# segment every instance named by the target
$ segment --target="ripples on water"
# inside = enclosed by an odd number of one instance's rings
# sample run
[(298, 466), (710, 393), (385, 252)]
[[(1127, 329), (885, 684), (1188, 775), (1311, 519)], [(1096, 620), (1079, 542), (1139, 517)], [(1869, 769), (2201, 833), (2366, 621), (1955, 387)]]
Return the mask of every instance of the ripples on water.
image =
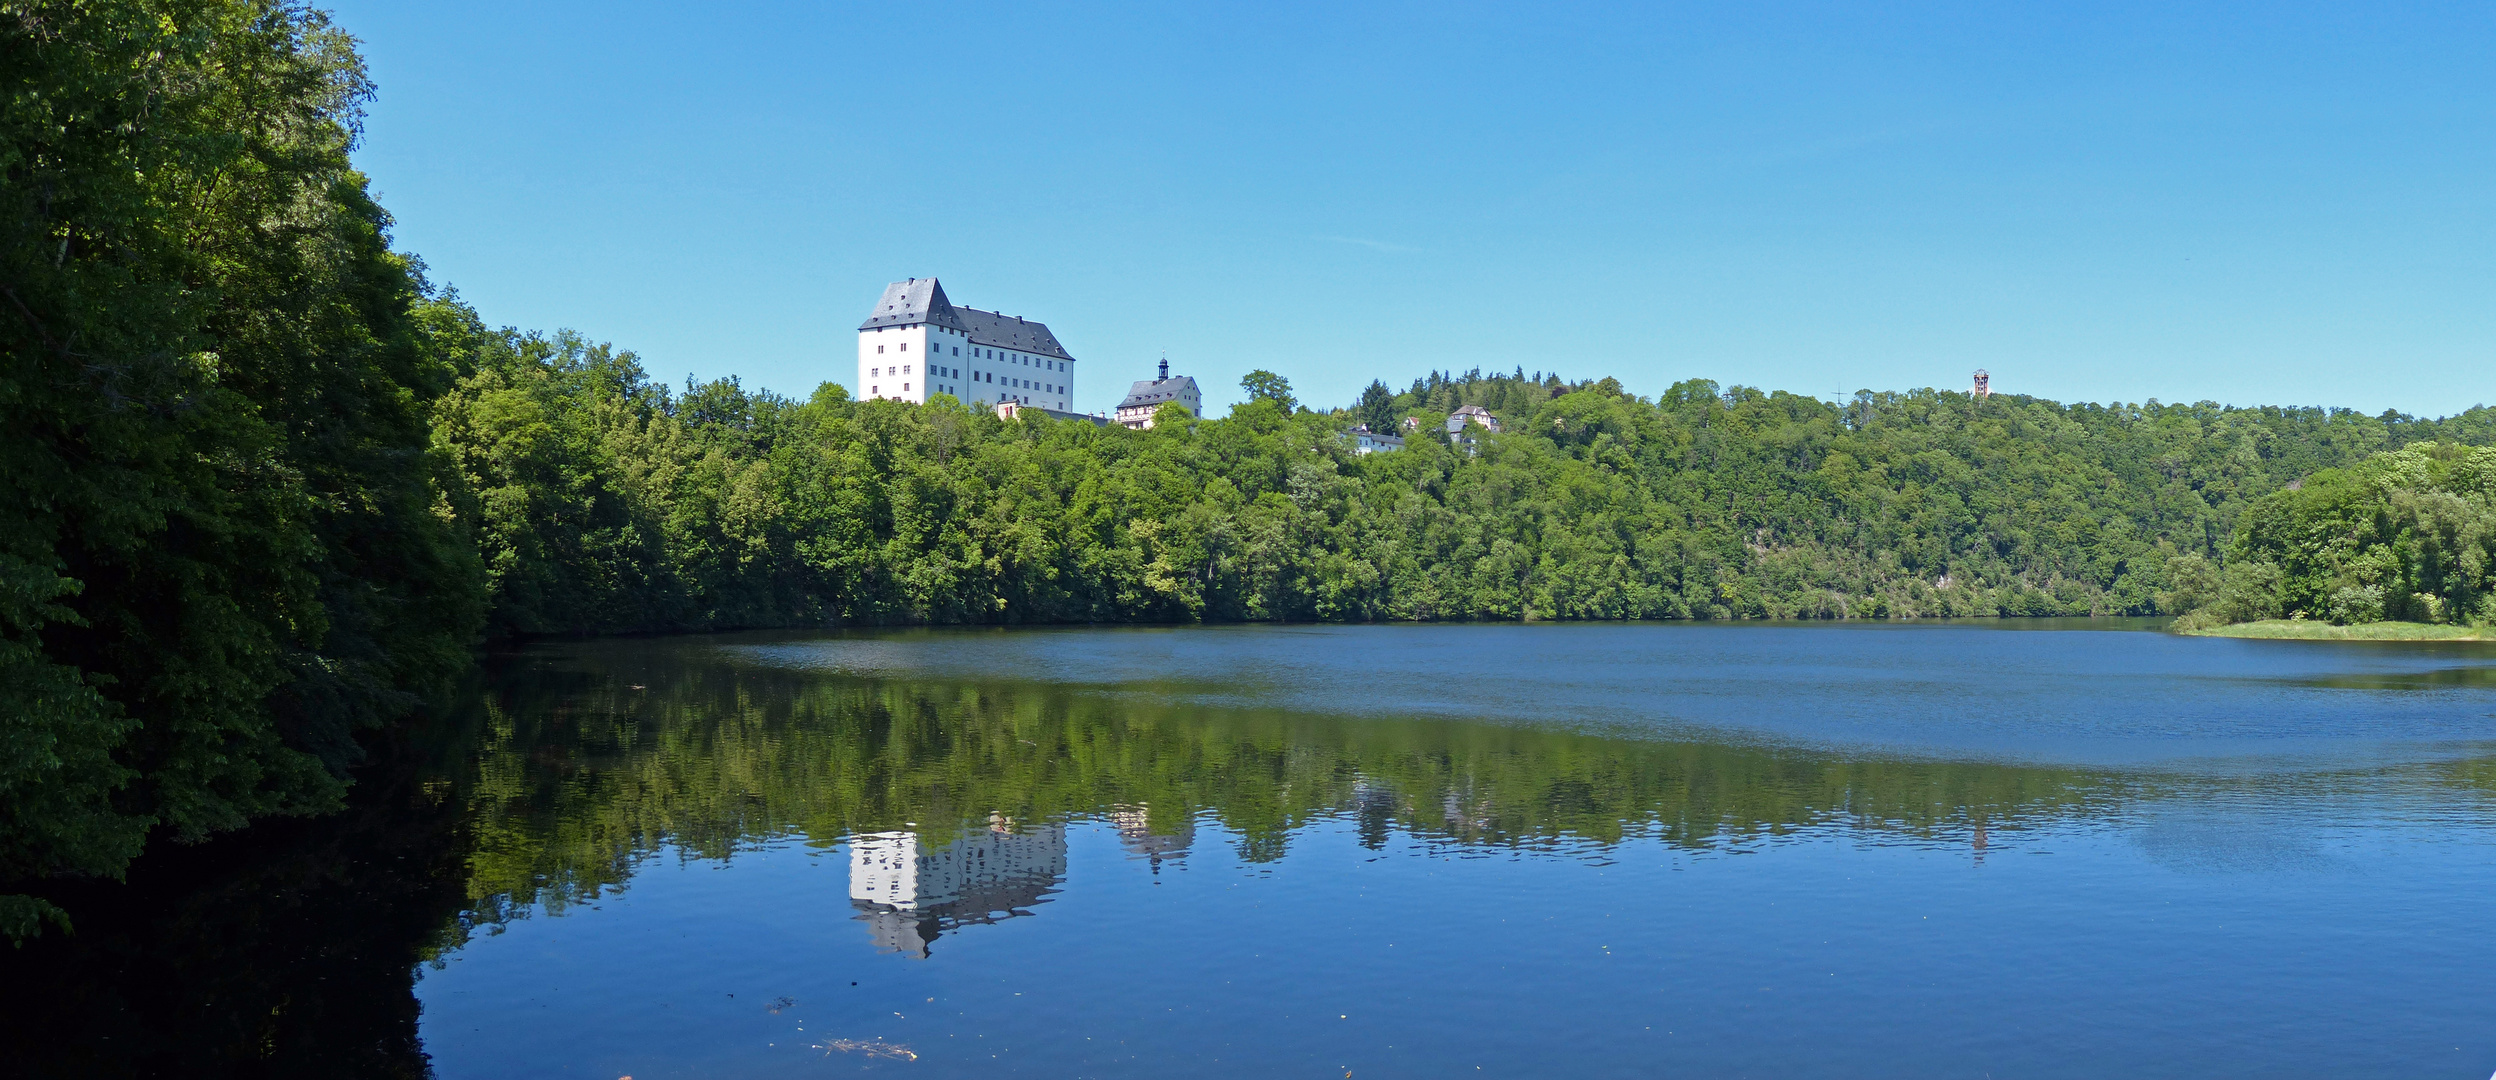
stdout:
[(433, 749), (412, 791), (457, 820), (441, 850), (457, 899), (404, 947), (420, 959), (421, 1040), (439, 1075), (795, 1075), (898, 1068), (952, 1075), (1519, 1075), (2482, 1075), (2496, 1065), (2483, 887), (2496, 863), (2496, 654), (2481, 647), (2191, 639), (2062, 621), (2032, 625), (1329, 627), (918, 632), (619, 641), (538, 647), (502, 663), (462, 736)]

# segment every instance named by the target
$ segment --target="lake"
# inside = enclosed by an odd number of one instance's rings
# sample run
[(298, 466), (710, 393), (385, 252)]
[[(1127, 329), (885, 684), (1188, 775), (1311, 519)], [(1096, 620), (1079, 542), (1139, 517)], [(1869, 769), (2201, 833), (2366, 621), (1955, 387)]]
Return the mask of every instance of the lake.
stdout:
[(381, 753), (347, 813), (149, 855), (128, 884), (69, 895), (82, 927), (11, 957), (1, 1049), (39, 1075), (299, 1073), (446, 1077), (1181, 1076), (2488, 1076), (2496, 1050), (2496, 648), (2177, 638), (2146, 622), (2061, 620), (1953, 624), (1348, 626), (967, 630), (709, 636), (544, 644), (496, 659), (455, 717)]

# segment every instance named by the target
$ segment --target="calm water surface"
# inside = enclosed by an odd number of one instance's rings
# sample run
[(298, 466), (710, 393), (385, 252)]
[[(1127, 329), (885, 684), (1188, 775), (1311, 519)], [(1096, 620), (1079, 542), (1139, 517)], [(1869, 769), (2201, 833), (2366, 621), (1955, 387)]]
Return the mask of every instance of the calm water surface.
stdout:
[[(378, 1050), (325, 1048), (342, 1072), (430, 1067), (435, 1076), (1325, 1076), (2488, 1076), (2496, 1056), (2496, 653), (2483, 646), (2194, 640), (2067, 622), (2021, 625), (1332, 627), (982, 631), (705, 637), (543, 646), (502, 662), (462, 737), (421, 749), (404, 796), (440, 821), (423, 842), (337, 841), (373, 873), (332, 889), (245, 883), (219, 894), (295, 897), (247, 926), (405, 926), (364, 945), (406, 1006), (364, 1022)], [(315, 961), (267, 980), (300, 1010)]]

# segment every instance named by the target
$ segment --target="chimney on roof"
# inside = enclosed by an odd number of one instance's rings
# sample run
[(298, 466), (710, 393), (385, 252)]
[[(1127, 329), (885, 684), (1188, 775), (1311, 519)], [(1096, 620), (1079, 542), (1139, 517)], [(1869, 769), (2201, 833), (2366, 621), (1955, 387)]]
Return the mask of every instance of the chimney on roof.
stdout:
[(1159, 376), (1157, 381), (1167, 381), (1169, 377), (1166, 355), (1160, 362), (1159, 367)]

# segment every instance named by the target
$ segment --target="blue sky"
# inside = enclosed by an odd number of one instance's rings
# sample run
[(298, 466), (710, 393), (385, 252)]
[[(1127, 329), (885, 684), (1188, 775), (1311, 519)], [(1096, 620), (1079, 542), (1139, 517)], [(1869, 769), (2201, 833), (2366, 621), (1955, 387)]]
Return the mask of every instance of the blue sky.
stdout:
[(1284, 373), (1311, 404), (1344, 404), (1374, 376), (1399, 387), (1433, 367), (1611, 374), (1644, 395), (1691, 376), (1831, 397), (1860, 388), (1960, 387), (1982, 365), (1998, 389), (2069, 400), (2324, 404), (2447, 415), (2496, 394), (2496, 5), (1533, 4), (1101, 5), (490, 3), (351, 0), (331, 9), (362, 45), (379, 86), (360, 156), (406, 247), (496, 324), (570, 329), (635, 350), (660, 378), (728, 375), (794, 396), (853, 373), (855, 327), (888, 279), (937, 275), (956, 302), (1047, 321), (1079, 360), (1078, 407), (1105, 410), (1167, 350), (1175, 371), (1197, 375), (1217, 413), (1252, 367)]

